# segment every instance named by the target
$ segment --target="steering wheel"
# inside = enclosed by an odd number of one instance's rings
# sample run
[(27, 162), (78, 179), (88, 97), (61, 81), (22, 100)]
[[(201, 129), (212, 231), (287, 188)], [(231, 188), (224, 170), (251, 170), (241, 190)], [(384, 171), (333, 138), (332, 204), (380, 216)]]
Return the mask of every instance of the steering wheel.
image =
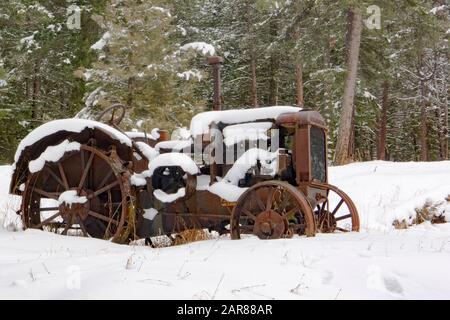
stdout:
[[(97, 116), (96, 120), (101, 122), (104, 117), (109, 113), (111, 113), (111, 115), (110, 119), (105, 122), (106, 123), (110, 125), (118, 126), (123, 119), (125, 115), (126, 111), (126, 107), (124, 105), (120, 104), (114, 104), (105, 110), (99, 115)], [(118, 114), (120, 115), (116, 116), (116, 112), (120, 113)]]

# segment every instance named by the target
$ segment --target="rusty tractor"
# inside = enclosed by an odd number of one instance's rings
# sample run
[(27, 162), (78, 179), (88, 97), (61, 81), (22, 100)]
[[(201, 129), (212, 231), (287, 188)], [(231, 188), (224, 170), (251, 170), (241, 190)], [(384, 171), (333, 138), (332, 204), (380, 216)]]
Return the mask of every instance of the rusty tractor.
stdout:
[[(32, 131), (20, 144), (16, 153), (10, 193), (22, 196), (20, 214), (24, 228), (35, 228), (67, 235), (78, 235), (110, 240), (119, 243), (161, 235), (172, 235), (188, 229), (207, 229), (239, 239), (243, 234), (252, 234), (262, 239), (275, 239), (297, 235), (310, 237), (318, 233), (359, 231), (359, 220), (356, 207), (348, 195), (328, 182), (327, 137), (326, 123), (318, 112), (294, 107), (274, 107), (204, 112), (192, 118), (190, 135), (182, 140), (169, 140), (168, 131), (156, 130), (150, 134), (139, 132), (123, 132), (118, 125), (125, 114), (125, 107), (116, 104), (100, 115), (98, 121), (78, 119), (64, 119), (48, 122)], [(220, 100), (214, 103), (220, 108)]]

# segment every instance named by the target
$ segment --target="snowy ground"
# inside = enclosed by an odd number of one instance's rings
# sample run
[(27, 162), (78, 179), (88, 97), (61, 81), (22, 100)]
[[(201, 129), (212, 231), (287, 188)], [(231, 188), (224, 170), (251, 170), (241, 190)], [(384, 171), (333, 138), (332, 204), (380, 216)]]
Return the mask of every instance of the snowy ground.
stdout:
[(6, 195), (9, 182), (9, 167), (0, 167), (0, 219), (7, 228), (0, 228), (0, 299), (49, 298), (71, 299), (75, 298), (166, 299), (400, 299), (450, 299), (450, 278), (447, 273), (450, 267), (450, 224), (433, 225), (426, 223), (403, 230), (394, 230), (391, 225), (394, 219), (408, 219), (415, 214), (414, 208), (422, 206), (427, 199), (442, 203), (438, 208), (448, 216), (450, 209), (444, 198), (450, 193), (450, 162), (422, 163), (402, 163), (370, 162), (330, 168), (330, 180), (353, 198), (359, 210), (363, 229), (360, 233), (340, 234), (320, 234), (313, 238), (302, 238), (262, 241), (251, 236), (239, 241), (233, 241), (226, 237), (174, 247), (155, 249), (138, 246), (122, 246), (95, 239), (65, 237), (33, 230), (13, 232), (14, 218), (12, 212), (20, 200)]

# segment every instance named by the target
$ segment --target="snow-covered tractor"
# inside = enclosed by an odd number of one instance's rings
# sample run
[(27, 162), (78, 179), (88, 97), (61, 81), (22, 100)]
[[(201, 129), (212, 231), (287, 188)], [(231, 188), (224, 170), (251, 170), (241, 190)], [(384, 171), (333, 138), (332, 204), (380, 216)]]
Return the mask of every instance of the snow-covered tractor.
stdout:
[(150, 134), (121, 131), (114, 112), (125, 110), (120, 106), (113, 106), (109, 123), (79, 119), (65, 119), (48, 122), (32, 131), (18, 146), (10, 188), (10, 193), (22, 196), (21, 215), (24, 228), (36, 228), (63, 234), (87, 236), (126, 243), (134, 239), (175, 234), (187, 229), (204, 229), (215, 230), (221, 234), (230, 233), (233, 239), (238, 239), (243, 234), (253, 234), (262, 239), (274, 239), (299, 235), (314, 236), (316, 232), (342, 232), (359, 230), (358, 213), (351, 199), (342, 191), (328, 183), (326, 124), (318, 112), (294, 107), (279, 107), (204, 112), (194, 117), (191, 122), (190, 132), (177, 140), (168, 140), (168, 133), (157, 129)]

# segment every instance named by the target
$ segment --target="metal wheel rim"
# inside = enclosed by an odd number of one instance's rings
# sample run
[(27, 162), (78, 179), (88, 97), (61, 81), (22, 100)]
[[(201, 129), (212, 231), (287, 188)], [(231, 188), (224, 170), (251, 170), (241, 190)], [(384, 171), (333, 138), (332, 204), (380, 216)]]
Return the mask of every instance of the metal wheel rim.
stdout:
[[(233, 239), (240, 239), (241, 229), (244, 229), (241, 223), (242, 216), (246, 216), (256, 222), (255, 212), (248, 212), (249, 210), (245, 206), (251, 194), (256, 192), (257, 189), (271, 188), (275, 190), (273, 194), (268, 194), (265, 205), (264, 211), (260, 202), (259, 206), (261, 210), (260, 214), (268, 209), (269, 205), (271, 208), (273, 204), (268, 202), (269, 196), (273, 196), (276, 190), (283, 192), (288, 193), (294, 202), (295, 208), (291, 208), (290, 212), (282, 211), (282, 215), (287, 221), (290, 215), (302, 215), (304, 220), (304, 229), (302, 234), (309, 236), (314, 236), (315, 232), (315, 223), (311, 207), (305, 196), (293, 186), (283, 181), (267, 181), (254, 185), (241, 195), (235, 208), (233, 209), (231, 223), (231, 235)], [(285, 228), (285, 231), (281, 237), (289, 237), (291, 234), (289, 230), (300, 227), (299, 225), (291, 224), (288, 223), (288, 228)], [(293, 231), (297, 234), (300, 229), (298, 229)], [(269, 237), (269, 239), (274, 239), (274, 237)], [(286, 205), (283, 209), (287, 209)], [(251, 217), (252, 213), (255, 217)], [(242, 232), (246, 234), (250, 232)], [(255, 202), (259, 202), (257, 199)]]
[[(121, 236), (127, 215), (127, 189), (120, 174), (114, 167), (112, 159), (96, 148), (85, 145), (81, 145), (79, 152), (82, 159), (81, 152), (85, 152), (89, 155), (92, 155), (92, 158), (97, 157), (106, 163), (112, 173), (108, 174), (110, 176), (117, 182), (115, 186), (119, 186), (121, 198), (120, 211), (120, 216), (118, 220), (114, 220), (118, 223), (115, 232), (108, 238), (115, 242), (122, 242)], [(22, 205), (22, 220), (25, 228), (32, 228), (43, 229), (44, 226), (54, 221), (57, 217), (61, 217), (61, 214), (58, 209), (59, 214), (49, 221), (45, 222), (48, 218), (41, 222), (41, 212), (44, 211), (40, 203), (41, 199), (49, 199), (42, 196), (38, 197), (39, 201), (39, 212), (33, 214), (29, 212), (32, 210), (31, 203), (33, 196), (37, 194), (35, 185), (41, 173), (41, 171), (31, 174), (26, 184), (23, 196)], [(78, 152), (73, 152), (64, 155), (57, 163), (61, 163), (61, 167), (65, 161)], [(68, 230), (72, 229), (74, 223), (67, 229), (67, 222), (63, 221), (65, 227), (61, 234), (67, 234)], [(80, 224), (83, 233), (86, 237), (88, 233)], [(71, 185), (68, 190), (66, 187), (64, 191), (75, 189)], [(66, 180), (61, 175), (57, 177), (61, 180)], [(89, 163), (89, 159), (84, 159), (86, 162), (86, 167)], [(105, 236), (110, 227), (106, 227)], [(83, 174), (81, 173), (80, 179), (81, 181)], [(109, 180), (106, 178), (105, 183)], [(39, 219), (35, 219), (37, 215)], [(87, 171), (91, 169), (89, 167)], [(95, 191), (101, 191), (100, 189)]]

